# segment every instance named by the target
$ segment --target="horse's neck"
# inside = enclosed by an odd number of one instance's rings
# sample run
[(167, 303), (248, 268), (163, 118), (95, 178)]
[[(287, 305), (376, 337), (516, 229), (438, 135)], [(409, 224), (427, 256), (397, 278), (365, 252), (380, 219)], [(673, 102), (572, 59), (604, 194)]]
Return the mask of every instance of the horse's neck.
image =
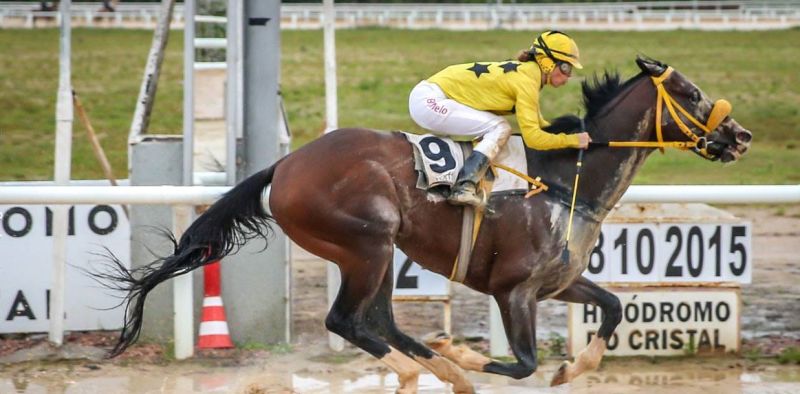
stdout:
[[(586, 165), (584, 169), (587, 180), (583, 182), (581, 186), (587, 185), (583, 190), (579, 190), (579, 194), (584, 200), (596, 202), (607, 211), (617, 204), (652, 151), (652, 149), (632, 148), (602, 148), (587, 156)], [(650, 109), (640, 112), (631, 123), (607, 121), (601, 123), (599, 127), (610, 128), (621, 128), (614, 135), (609, 137), (609, 141), (642, 141), (648, 139), (649, 133), (653, 126), (653, 118), (652, 113)]]
[[(638, 148), (591, 148), (585, 155), (581, 172), (578, 198), (591, 207), (596, 219), (601, 220), (620, 199), (632, 182), (635, 175), (642, 166), (645, 160), (653, 150)], [(650, 139), (655, 125), (653, 113), (655, 101), (654, 89), (647, 89), (646, 80), (630, 88), (638, 90), (628, 94), (626, 98), (619, 102), (607, 114), (589, 121), (586, 126), (595, 141), (641, 141)], [(547, 169), (548, 176), (562, 187), (571, 192), (575, 176), (575, 155), (559, 155), (559, 160), (555, 160), (551, 163), (542, 162), (538, 163)]]

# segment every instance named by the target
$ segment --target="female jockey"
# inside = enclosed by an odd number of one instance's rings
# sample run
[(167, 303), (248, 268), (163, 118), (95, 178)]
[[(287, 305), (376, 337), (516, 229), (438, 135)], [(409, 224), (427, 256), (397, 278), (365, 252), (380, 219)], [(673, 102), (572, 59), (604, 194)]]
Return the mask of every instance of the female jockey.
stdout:
[(520, 51), (516, 61), (494, 62), (477, 62), (450, 66), (421, 82), (410, 92), (409, 109), (412, 119), (420, 126), (437, 134), (464, 140), (481, 139), (465, 162), (451, 191), (448, 201), (458, 205), (479, 205), (484, 202), (476, 193), (476, 185), (486, 172), (490, 163), (502, 148), (512, 132), (511, 126), (503, 116), (515, 112), (524, 142), (528, 147), (539, 150), (566, 148), (587, 148), (590, 139), (587, 133), (571, 134), (552, 134), (541, 130), (549, 124), (542, 118), (539, 105), (539, 91), (546, 85), (556, 88), (564, 85), (570, 77), (573, 68), (581, 69), (578, 46), (570, 37), (559, 31), (547, 31), (538, 36), (530, 49)]

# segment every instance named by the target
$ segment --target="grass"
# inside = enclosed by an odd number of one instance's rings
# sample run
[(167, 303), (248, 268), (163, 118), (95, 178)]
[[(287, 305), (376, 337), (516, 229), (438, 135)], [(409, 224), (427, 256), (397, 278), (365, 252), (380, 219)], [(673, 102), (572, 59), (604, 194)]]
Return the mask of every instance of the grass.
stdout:
[(237, 344), (237, 348), (248, 351), (266, 350), (274, 354), (287, 354), (293, 351), (292, 345), (288, 343), (283, 342), (273, 343), (249, 342), (244, 342), (246, 343)]
[[(608, 69), (617, 69), (625, 79), (638, 72), (633, 60), (639, 52), (674, 65), (713, 98), (726, 98), (734, 104), (734, 118), (755, 133), (753, 148), (738, 164), (727, 166), (709, 163), (683, 151), (652, 155), (635, 182), (641, 184), (682, 183), (780, 183), (799, 184), (800, 140), (796, 126), (800, 121), (800, 57), (793, 42), (800, 42), (800, 29), (760, 32), (576, 32), (572, 34), (581, 46), (584, 68), (575, 79)], [(530, 44), (531, 32), (492, 31), (488, 32), (408, 31), (375, 28), (337, 31), (339, 125), (388, 129), (417, 129), (407, 114), (407, 94), (416, 83), (449, 64), (479, 60), (503, 60)], [(55, 99), (58, 75), (58, 32), (54, 29), (35, 30), (0, 30), (0, 47), (5, 48), (0, 59), (0, 104), (4, 110), (0, 120), (0, 180), (52, 179)], [(150, 31), (76, 29), (73, 33), (73, 86), (84, 103), (119, 178), (127, 167), (127, 135), (152, 35)], [(283, 31), (281, 39), (281, 85), (296, 148), (316, 138), (325, 127), (322, 31)], [(181, 129), (182, 86), (182, 32), (174, 31), (171, 35), (150, 128), (150, 133), (179, 133)], [(543, 91), (542, 109), (546, 117), (553, 118), (566, 112), (580, 112), (579, 83), (572, 82), (562, 89)], [(92, 155), (82, 127), (76, 120), (73, 143), (73, 179), (103, 177)]]
[(778, 356), (778, 361), (782, 364), (800, 364), (800, 348), (794, 347), (789, 347), (783, 350)]

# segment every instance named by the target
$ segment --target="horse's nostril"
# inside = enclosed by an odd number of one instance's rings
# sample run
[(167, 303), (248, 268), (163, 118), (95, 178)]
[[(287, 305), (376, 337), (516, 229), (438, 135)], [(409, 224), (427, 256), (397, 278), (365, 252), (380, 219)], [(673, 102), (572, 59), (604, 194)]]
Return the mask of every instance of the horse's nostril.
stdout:
[(736, 133), (736, 140), (740, 143), (748, 143), (750, 142), (752, 138), (752, 134), (750, 132), (746, 131), (741, 131)]

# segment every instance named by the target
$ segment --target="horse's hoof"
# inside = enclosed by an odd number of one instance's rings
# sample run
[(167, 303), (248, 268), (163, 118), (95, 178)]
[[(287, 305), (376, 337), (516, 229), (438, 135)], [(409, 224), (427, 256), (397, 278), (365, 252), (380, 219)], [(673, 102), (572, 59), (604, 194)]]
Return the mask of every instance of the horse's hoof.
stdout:
[(472, 385), (467, 386), (469, 387), (454, 388), (453, 391), (454, 394), (474, 394), (478, 392), (475, 389)]
[(430, 347), (436, 347), (444, 345), (452, 341), (452, 337), (447, 333), (443, 331), (438, 332), (434, 332), (426, 335), (422, 338), (424, 344)]
[(567, 377), (567, 370), (570, 363), (568, 361), (564, 361), (556, 372), (551, 380), (550, 387), (557, 386), (568, 382)]

